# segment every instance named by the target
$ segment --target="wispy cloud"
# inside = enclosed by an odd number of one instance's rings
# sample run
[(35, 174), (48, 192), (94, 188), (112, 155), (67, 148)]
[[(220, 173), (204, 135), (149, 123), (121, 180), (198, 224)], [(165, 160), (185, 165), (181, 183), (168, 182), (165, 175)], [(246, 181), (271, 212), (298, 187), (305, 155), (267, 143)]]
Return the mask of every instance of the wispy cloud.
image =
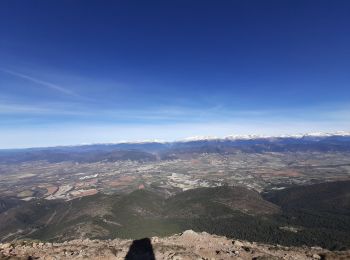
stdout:
[[(2, 100), (0, 97), (0, 116), (18, 116), (35, 118), (44, 116), (48, 117), (52, 117), (52, 119), (62, 116), (66, 117), (67, 116), (73, 117), (77, 119), (102, 120), (122, 120), (135, 121), (139, 120), (144, 121), (155, 121), (174, 120), (178, 121), (189, 120), (199, 119), (198, 114), (204, 110), (188, 109), (182, 109), (170, 107), (170, 108), (144, 109), (112, 108), (90, 107), (80, 103), (63, 102), (53, 103), (42, 103), (38, 104), (17, 102), (9, 100)], [(207, 117), (210, 116), (208, 112)]]
[(209, 107), (205, 109), (201, 108), (180, 107), (168, 106), (149, 107), (142, 110), (112, 107), (91, 107), (85, 104), (71, 102), (59, 103), (25, 103), (0, 96), (0, 148), (47, 146), (76, 144), (83, 143), (129, 141), (148, 139), (156, 139), (169, 140), (180, 139), (190, 136), (223, 136), (235, 134), (257, 134), (272, 135), (301, 133), (305, 132), (350, 130), (348, 106), (334, 106), (312, 107), (299, 112), (305, 116), (295, 116), (295, 111), (282, 110), (278, 112), (265, 110), (230, 110), (220, 106)]
[(28, 117), (28, 116), (32, 116), (32, 117), (45, 115), (48, 116), (62, 116), (66, 115), (77, 116), (88, 116), (92, 114), (82, 111), (76, 110), (76, 107), (69, 107), (72, 109), (64, 109), (64, 104), (59, 105), (61, 106), (43, 105), (22, 104), (16, 103), (2, 103), (0, 106), (0, 115), (16, 115)]
[(26, 80), (31, 82), (36, 83), (36, 84), (61, 93), (67, 95), (76, 97), (80, 97), (79, 95), (72, 91), (64, 87), (57, 85), (53, 83), (42, 80), (28, 75), (11, 70), (5, 69), (0, 68), (0, 71), (7, 74)]
[(8, 99), (0, 99), (0, 116), (8, 118), (12, 116), (17, 119), (20, 117), (29, 118), (33, 120), (47, 118), (47, 123), (51, 124), (58, 120), (74, 120), (77, 122), (82, 122), (87, 120), (90, 122), (101, 122), (128, 123), (135, 124), (139, 123), (150, 124), (162, 124), (172, 122), (208, 123), (212, 122), (219, 123), (230, 121), (263, 122), (270, 120), (278, 122), (285, 121), (311, 121), (346, 122), (349, 118), (349, 111), (346, 106), (334, 107), (336, 106), (311, 107), (302, 109), (284, 110), (282, 109), (278, 111), (272, 110), (246, 110), (228, 109), (224, 107), (218, 106), (203, 108), (165, 106), (147, 107), (142, 109), (138, 108), (122, 107), (99, 106), (89, 104), (72, 102), (53, 102), (29, 103)]

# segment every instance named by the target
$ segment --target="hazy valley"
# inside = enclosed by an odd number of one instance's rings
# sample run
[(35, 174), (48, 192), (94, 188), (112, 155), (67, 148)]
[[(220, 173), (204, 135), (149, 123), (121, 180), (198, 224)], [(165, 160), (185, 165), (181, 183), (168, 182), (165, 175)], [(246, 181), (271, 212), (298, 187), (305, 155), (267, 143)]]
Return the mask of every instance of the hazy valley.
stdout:
[(89, 238), (93, 239), (138, 238), (157, 236), (167, 236), (191, 229), (244, 240), (289, 246), (319, 246), (333, 250), (349, 249), (350, 243), (350, 138), (346, 135), (312, 137), (235, 140), (200, 140), (188, 142), (96, 145), (0, 151), (0, 236), (2, 242), (33, 239), (54, 242)]

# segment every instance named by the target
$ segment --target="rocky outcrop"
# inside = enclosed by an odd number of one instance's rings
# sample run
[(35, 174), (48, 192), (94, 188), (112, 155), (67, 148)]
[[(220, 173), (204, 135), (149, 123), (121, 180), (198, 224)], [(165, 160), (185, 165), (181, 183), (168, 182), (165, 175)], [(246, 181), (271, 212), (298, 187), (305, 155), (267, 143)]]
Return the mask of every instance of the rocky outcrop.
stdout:
[(108, 240), (74, 240), (61, 243), (46, 243), (34, 241), (19, 241), (0, 244), (0, 259), (98, 259), (179, 259), (248, 259), (253, 260), (276, 259), (291, 259), (295, 260), (300, 259), (350, 259), (350, 251), (330, 251), (316, 247), (288, 247), (277, 245), (271, 245), (235, 240), (206, 233), (197, 233), (191, 230), (188, 230), (180, 234), (162, 238), (155, 237), (138, 240), (124, 240), (120, 239)]

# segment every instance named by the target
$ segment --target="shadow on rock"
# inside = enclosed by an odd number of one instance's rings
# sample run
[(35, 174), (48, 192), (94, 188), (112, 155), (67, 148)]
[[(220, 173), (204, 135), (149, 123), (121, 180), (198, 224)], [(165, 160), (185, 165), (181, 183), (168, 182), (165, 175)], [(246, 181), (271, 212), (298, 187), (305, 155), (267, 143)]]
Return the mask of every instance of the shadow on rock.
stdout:
[(147, 260), (155, 260), (155, 258), (151, 241), (149, 238), (143, 238), (145, 239), (135, 240), (133, 241), (125, 258), (125, 260), (140, 260), (138, 259)]

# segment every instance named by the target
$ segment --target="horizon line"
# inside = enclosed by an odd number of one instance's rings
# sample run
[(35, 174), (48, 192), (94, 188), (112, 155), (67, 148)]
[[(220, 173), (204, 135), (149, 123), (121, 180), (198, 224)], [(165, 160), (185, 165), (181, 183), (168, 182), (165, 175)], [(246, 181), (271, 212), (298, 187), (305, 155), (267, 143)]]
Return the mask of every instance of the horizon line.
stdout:
[(316, 137), (344, 136), (342, 137), (350, 136), (350, 130), (346, 131), (342, 130), (343, 131), (317, 132), (310, 132), (291, 134), (267, 135), (257, 134), (235, 135), (228, 135), (219, 137), (217, 136), (195, 136), (167, 141), (159, 139), (149, 139), (129, 141), (124, 140), (107, 142), (86, 143), (61, 145), (43, 146), (20, 147), (16, 148), (0, 148), (0, 151), (9, 150), (39, 149), (46, 149), (64, 147), (78, 147), (82, 146), (105, 145), (132, 144), (146, 144), (150, 143), (167, 144), (175, 143), (180, 142), (193, 142), (204, 141), (227, 140), (227, 141), (242, 140), (267, 139), (272, 138), (291, 138)]

